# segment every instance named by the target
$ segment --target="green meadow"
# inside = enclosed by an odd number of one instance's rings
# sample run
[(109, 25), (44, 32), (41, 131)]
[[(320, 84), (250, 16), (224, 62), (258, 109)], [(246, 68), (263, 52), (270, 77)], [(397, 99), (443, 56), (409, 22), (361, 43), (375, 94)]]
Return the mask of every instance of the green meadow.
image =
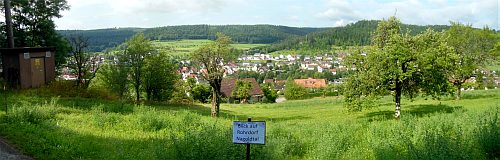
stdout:
[[(343, 97), (330, 97), (291, 101), (273, 104), (222, 104), (220, 118), (211, 118), (209, 105), (203, 104), (180, 105), (157, 103), (148, 103), (137, 105), (117, 100), (105, 100), (103, 96), (83, 95), (79, 98), (60, 96), (51, 96), (40, 90), (14, 91), (1, 94), (2, 99), (0, 117), (0, 135), (16, 146), (24, 153), (38, 159), (232, 159), (245, 159), (245, 145), (232, 144), (232, 136), (231, 121), (244, 120), (248, 117), (267, 122), (266, 145), (252, 145), (251, 159), (496, 159), (500, 158), (500, 130), (499, 126), (500, 108), (500, 89), (464, 92), (463, 100), (455, 100), (451, 97), (444, 97), (440, 100), (418, 98), (411, 101), (405, 99), (402, 103), (402, 117), (399, 121), (393, 118), (393, 103), (391, 97), (385, 97), (377, 101), (378, 107), (358, 112), (348, 112), (343, 106)], [(8, 111), (6, 115), (4, 106), (8, 106)]]
[[(182, 56), (187, 55), (204, 45), (214, 42), (210, 40), (179, 40), (177, 41), (153, 41), (153, 45), (158, 48), (162, 50), (168, 50), (172, 51), (172, 55), (177, 56)], [(268, 44), (232, 44), (231, 46), (237, 49), (246, 50), (253, 48), (262, 46), (266, 46)]]

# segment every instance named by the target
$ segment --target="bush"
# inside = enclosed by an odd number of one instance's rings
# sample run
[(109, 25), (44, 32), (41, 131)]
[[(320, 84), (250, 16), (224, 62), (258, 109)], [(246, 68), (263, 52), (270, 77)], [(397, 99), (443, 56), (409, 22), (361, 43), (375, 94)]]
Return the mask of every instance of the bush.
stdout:
[(211, 87), (209, 85), (203, 84), (196, 84), (192, 89), (191, 94), (193, 99), (202, 103), (206, 103), (208, 102), (210, 97), (212, 93), (211, 92)]
[(274, 85), (273, 85), (269, 83), (262, 85), (262, 88), (261, 86), (263, 93), (264, 91), (264, 98), (263, 102), (268, 103), (275, 103), (278, 96), (278, 94), (276, 90), (275, 89)]
[(188, 88), (186, 84), (183, 80), (180, 79), (176, 81), (176, 84), (170, 100), (170, 103), (179, 104), (189, 104), (193, 103), (193, 98), (188, 96), (187, 93), (187, 88)]
[(109, 64), (103, 65), (101, 69), (98, 72), (95, 79), (91, 85), (94, 85), (99, 83), (101, 83), (95, 87), (103, 88), (106, 88), (117, 95), (121, 98), (123, 98), (127, 93), (129, 89), (129, 81), (128, 77), (130, 69), (121, 61), (117, 63), (119, 64)]
[(305, 99), (309, 98), (307, 90), (303, 87), (298, 85), (294, 82), (292, 81), (288, 81), (286, 84), (284, 94), (286, 99), (289, 100), (294, 100)]
[(146, 93), (146, 97), (148, 100), (161, 101), (166, 101), (170, 100), (175, 89), (176, 82), (179, 78), (175, 71), (176, 67), (171, 61), (168, 55), (164, 53), (161, 53), (150, 56), (145, 59), (145, 65), (143, 69), (144, 70), (143, 75), (143, 82), (142, 86)]

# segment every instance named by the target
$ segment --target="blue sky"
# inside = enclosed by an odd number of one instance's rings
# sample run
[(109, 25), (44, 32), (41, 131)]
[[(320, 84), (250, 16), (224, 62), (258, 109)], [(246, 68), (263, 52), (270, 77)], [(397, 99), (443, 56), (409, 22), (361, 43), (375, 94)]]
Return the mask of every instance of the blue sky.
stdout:
[(72, 9), (62, 12), (63, 17), (55, 20), (58, 29), (89, 29), (123, 27), (153, 27), (173, 25), (204, 24), (268, 24), (304, 27), (330, 27), (341, 26), (365, 19), (380, 19), (395, 15), (404, 23), (424, 25), (431, 24), (449, 24), (449, 21), (458, 21), (464, 23), (471, 24), (475, 27), (481, 28), (486, 25), (495, 29), (499, 30), (499, 0), (393, 0), (281, 0), (67, 0)]

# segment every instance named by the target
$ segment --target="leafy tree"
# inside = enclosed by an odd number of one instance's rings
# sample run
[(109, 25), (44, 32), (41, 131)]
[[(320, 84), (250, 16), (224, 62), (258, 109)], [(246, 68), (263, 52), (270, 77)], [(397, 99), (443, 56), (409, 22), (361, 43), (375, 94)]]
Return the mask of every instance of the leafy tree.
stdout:
[(146, 93), (146, 98), (149, 100), (153, 100), (158, 101), (171, 99), (170, 98), (174, 89), (175, 80), (179, 79), (176, 73), (176, 69), (175, 65), (170, 62), (169, 56), (164, 53), (159, 53), (161, 54), (156, 54), (149, 56), (145, 59), (145, 63), (143, 71), (143, 87)]
[(231, 38), (221, 33), (217, 33), (217, 39), (215, 42), (205, 45), (201, 47), (191, 54), (193, 61), (197, 63), (203, 67), (204, 73), (202, 74), (204, 79), (207, 80), (212, 88), (212, 96), (211, 117), (217, 117), (219, 112), (219, 108), (221, 99), (221, 84), (224, 72), (223, 64), (229, 61), (233, 60), (238, 56), (231, 53), (230, 50)]
[(261, 87), (264, 94), (265, 99), (264, 101), (268, 103), (275, 103), (278, 96), (276, 89), (275, 91), (275, 86), (273, 84), (269, 83), (266, 83), (261, 86), (263, 87)]
[(152, 44), (149, 40), (145, 38), (143, 33), (139, 33), (135, 35), (131, 38), (131, 39), (126, 42), (126, 47), (125, 54), (128, 61), (126, 62), (130, 65), (132, 73), (131, 76), (132, 80), (132, 84), (133, 86), (135, 91), (136, 101), (140, 101), (140, 93), (141, 95), (140, 89), (143, 79), (143, 69), (145, 65), (145, 58), (152, 54), (154, 50)]
[(211, 93), (212, 94), (210, 89), (211, 89), (209, 85), (201, 84), (196, 84), (192, 89), (192, 90), (191, 94), (193, 99), (198, 101), (202, 103), (206, 103), (210, 97)]
[(252, 89), (252, 83), (248, 81), (241, 80), (237, 80), (235, 84), (235, 87), (232, 92), (232, 95), (240, 99), (242, 104), (244, 103), (248, 103), (248, 100), (250, 97), (251, 96), (250, 93)]
[(308, 98), (308, 93), (306, 89), (306, 88), (297, 84), (292, 80), (290, 78), (285, 85), (284, 95), (287, 100), (293, 100), (304, 99)]
[(459, 57), (453, 62), (455, 68), (449, 72), (449, 78), (451, 82), (456, 88), (456, 99), (460, 99), (461, 95), (461, 91), (462, 85), (468, 79), (473, 76), (473, 73), (476, 69), (485, 67), (489, 60), (496, 56), (491, 51), (497, 41), (493, 31), (487, 28), (480, 30), (474, 29), (469, 25), (465, 25), (458, 23), (452, 23), (452, 27), (446, 31), (447, 39), (448, 44), (453, 47), (455, 54)]
[[(53, 18), (59, 18), (63, 16), (59, 12), (69, 9), (69, 6), (65, 0), (17, 0), (11, 1), (12, 13), (12, 17), (15, 45), (19, 47), (27, 47), (52, 46), (56, 47), (57, 53), (55, 55), (57, 67), (64, 63), (67, 54), (71, 49), (67, 41), (61, 36), (56, 33)], [(1, 26), (5, 27), (3, 22)]]
[(390, 94), (394, 97), (395, 105), (395, 117), (400, 118), (401, 99), (402, 95), (406, 95), (409, 99), (416, 97), (420, 92), (435, 97), (446, 93), (449, 89), (449, 85), (447, 81), (446, 73), (451, 67), (450, 61), (455, 58), (452, 52), (452, 48), (447, 46), (443, 34), (433, 31), (429, 29), (423, 33), (416, 36), (401, 33), (400, 22), (394, 16), (385, 21), (380, 22), (372, 39), (372, 46), (367, 51), (367, 56), (362, 56), (364, 51), (358, 50), (350, 56), (347, 64), (352, 64), (357, 70), (348, 78), (344, 88), (345, 101), (346, 106), (351, 110), (360, 110), (364, 107), (368, 107), (372, 105), (372, 100), (382, 95)]
[(102, 67), (102, 69), (97, 73), (101, 75), (99, 76), (102, 80), (103, 81), (105, 86), (110, 89), (113, 93), (117, 94), (121, 99), (125, 96), (129, 89), (129, 83), (128, 74), (129, 76), (130, 68), (123, 62), (125, 61), (117, 61), (119, 62), (107, 64)]
[(95, 77), (96, 73), (99, 69), (98, 59), (96, 57), (92, 57), (86, 50), (88, 46), (88, 39), (85, 38), (81, 36), (70, 37), (69, 41), (71, 45), (72, 49), (71, 54), (72, 52), (72, 59), (71, 57), (72, 62), (70, 66), (72, 68), (76, 70), (77, 78), (76, 84), (78, 88), (79, 87), (87, 88), (90, 83), (91, 80)]
[(175, 81), (174, 79), (175, 84), (173, 88), (173, 92), (171, 96), (170, 103), (175, 103), (188, 104), (193, 102), (193, 99), (187, 95), (187, 90), (188, 85), (182, 79), (178, 78)]

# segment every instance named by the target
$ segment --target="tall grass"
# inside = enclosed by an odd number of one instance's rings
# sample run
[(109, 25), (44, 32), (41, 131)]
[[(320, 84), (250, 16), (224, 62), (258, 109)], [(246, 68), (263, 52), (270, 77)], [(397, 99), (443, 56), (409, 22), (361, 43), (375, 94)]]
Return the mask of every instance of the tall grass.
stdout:
[[(0, 115), (0, 135), (15, 143), (23, 151), (37, 159), (243, 159), (245, 155), (245, 145), (232, 144), (231, 120), (235, 117), (214, 119), (191, 109), (171, 111), (166, 108), (123, 104), (104, 101), (98, 103), (86, 101), (77, 108), (63, 99), (53, 98), (46, 102), (38, 103), (27, 101), (16, 103), (8, 114)], [(264, 112), (279, 112), (261, 115), (270, 119), (267, 123), (267, 139), (265, 145), (252, 145), (252, 159), (494, 159), (500, 157), (500, 129), (498, 129), (500, 108), (499, 104), (489, 103), (489, 108), (476, 110), (465, 107), (421, 114), (422, 110), (414, 111), (408, 110), (399, 121), (387, 118), (372, 119), (362, 117), (374, 111), (368, 111), (359, 116), (337, 111), (337, 107), (327, 108), (328, 100), (314, 99), (272, 105), (258, 106), (252, 109)], [(310, 115), (325, 112), (325, 108), (343, 118), (329, 119), (322, 114)], [(315, 113), (307, 106), (320, 105)], [(233, 112), (240, 112), (238, 104)], [(228, 115), (237, 114), (224, 110)], [(279, 117), (280, 114), (294, 117)], [(252, 115), (248, 111), (241, 115)], [(485, 98), (478, 95), (470, 97)], [(292, 105), (298, 102), (299, 106)]]

